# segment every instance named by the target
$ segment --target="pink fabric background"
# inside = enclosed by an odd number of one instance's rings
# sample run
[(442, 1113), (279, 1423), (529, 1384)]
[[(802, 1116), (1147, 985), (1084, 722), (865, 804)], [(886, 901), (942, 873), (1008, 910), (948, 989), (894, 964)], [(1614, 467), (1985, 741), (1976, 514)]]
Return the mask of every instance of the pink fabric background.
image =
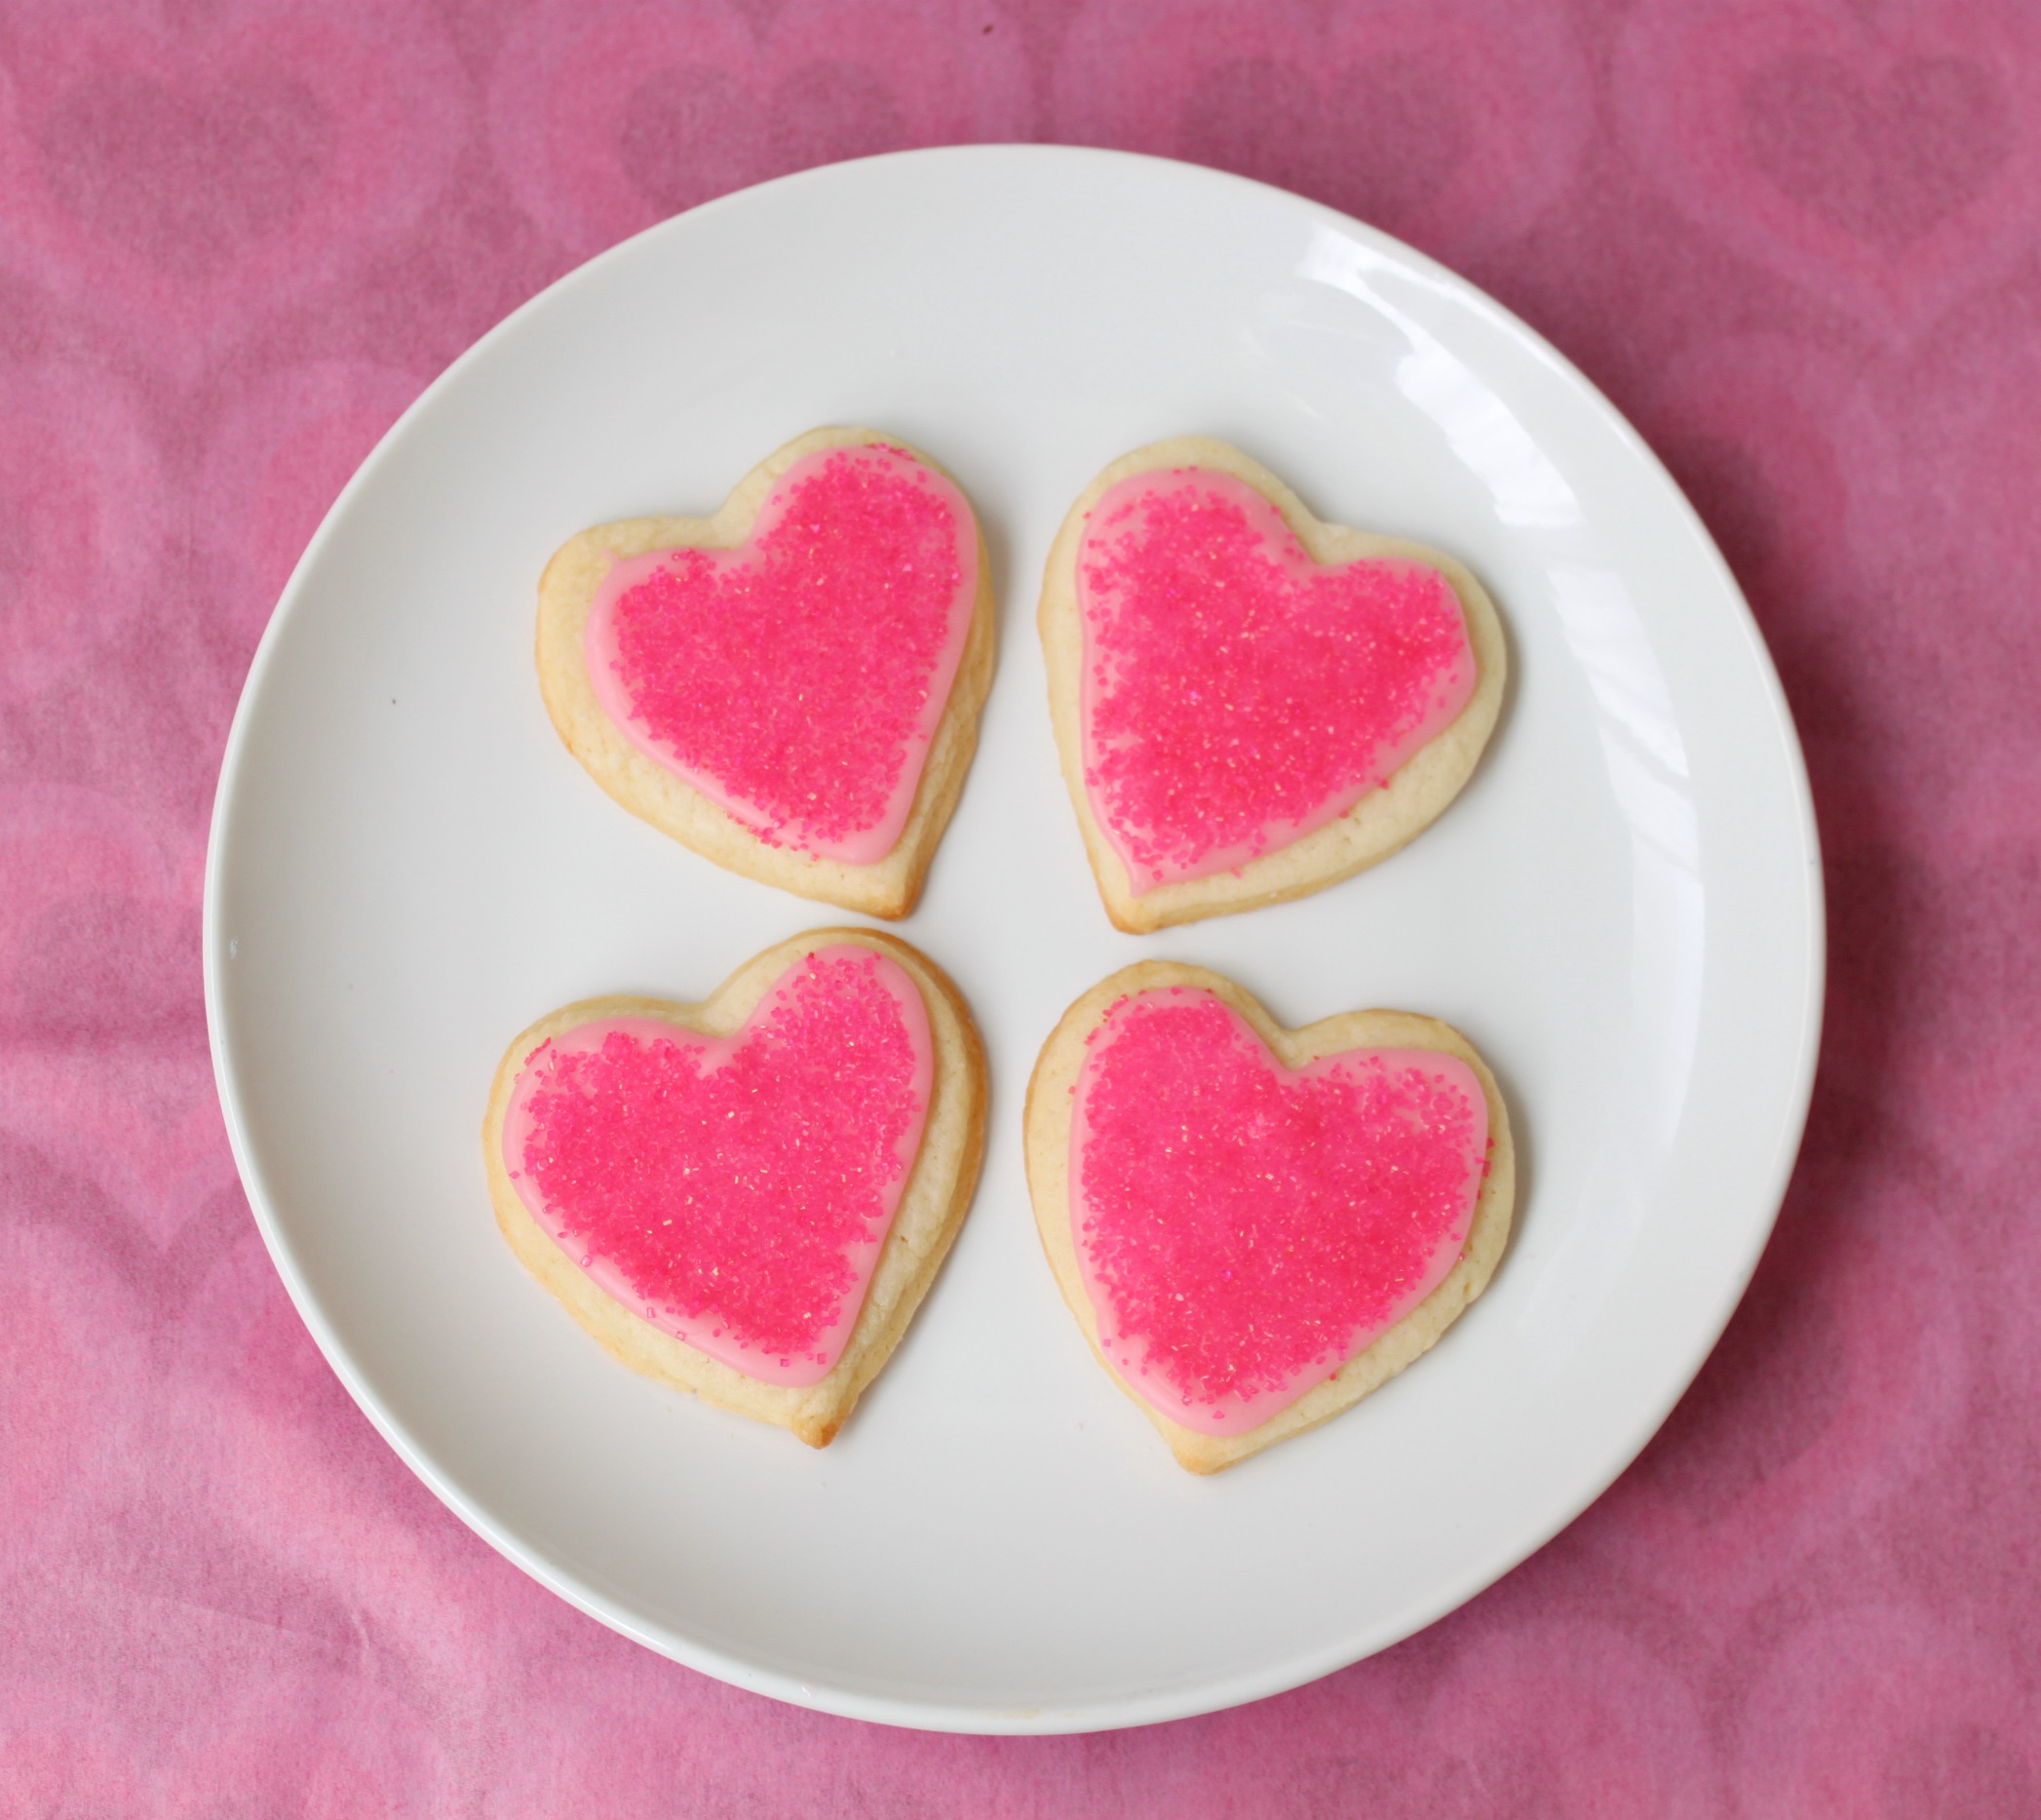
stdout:
[[(751, 0), (36, 5), (0, 3), (0, 1810), (10, 1814), (1878, 1815), (2041, 1813), (2041, 1326), (2036, 1040), (2041, 537), (2041, 12), (2013, 0)], [(1630, 413), (1690, 490), (1752, 596), (1798, 715), (1824, 823), (1833, 939), (1830, 1011), (1809, 1140), (1774, 1243), (1721, 1349), (1645, 1457), (1556, 1544), (1428, 1634), (1308, 1688), (1229, 1715), (1089, 1740), (969, 1740), (893, 1732), (779, 1707), (673, 1666), (584, 1619), (495, 1557), (414, 1483), (340, 1391), (289, 1306), (237, 1188), (207, 1064), (196, 936), (210, 793), (244, 669), (290, 562), (350, 470), (418, 389), (503, 313), (590, 253), (680, 207), (805, 164), (903, 145), (1030, 136), (1136, 147), (1232, 167), (1351, 209), (1459, 267), (1552, 336)]]

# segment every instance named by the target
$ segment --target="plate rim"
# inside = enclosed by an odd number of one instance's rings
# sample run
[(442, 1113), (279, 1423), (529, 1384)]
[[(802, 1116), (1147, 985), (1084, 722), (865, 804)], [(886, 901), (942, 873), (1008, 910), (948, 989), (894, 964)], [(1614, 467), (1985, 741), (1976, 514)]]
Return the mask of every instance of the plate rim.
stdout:
[[(472, 1532), (546, 1588), (597, 1621), (655, 1652), (734, 1685), (814, 1711), (905, 1728), (976, 1735), (1052, 1735), (1112, 1730), (1220, 1712), (1298, 1687), (1397, 1645), (1471, 1601), (1566, 1530), (1631, 1466), (1686, 1393), (1733, 1318), (1773, 1231), (1803, 1141), (1815, 1081), (1826, 993), (1827, 917), (1819, 827), (1798, 729), (1768, 646), (1742, 588), (1697, 510), (1660, 457), (1598, 386), (1546, 337), (1474, 282), (1390, 234), (1311, 198), (1229, 172), (1147, 153), (1043, 141), (996, 141), (895, 151), (810, 168), (730, 192), (646, 227), (561, 274), (490, 327), (424, 386), (349, 477), (292, 567), (251, 656), (225, 741), (208, 827), (201, 933), (209, 1053), (230, 1150), (259, 1233), (299, 1317), (354, 1403), (407, 1467)], [(1791, 1085), (1761, 1198), (1768, 1206), (1722, 1289), (1722, 1306), (1694, 1354), (1668, 1377), (1669, 1390), (1610, 1452), (1608, 1470), (1589, 1477), (1558, 1521), (1474, 1564), (1366, 1635), (1287, 1658), (1281, 1667), (1059, 1707), (1003, 1709), (890, 1695), (808, 1682), (645, 1621), (474, 1503), (383, 1405), (326, 1317), (279, 1221), (255, 1159), (228, 1044), (220, 905), (236, 793), (247, 756), (253, 711), (308, 575), (372, 472), (421, 412), (528, 316), (648, 240), (703, 215), (852, 169), (999, 160), (1141, 166), (1266, 195), (1354, 235), (1478, 307), (1568, 386), (1628, 453), (1662, 483), (1726, 600), (1780, 734), (1807, 894)]]

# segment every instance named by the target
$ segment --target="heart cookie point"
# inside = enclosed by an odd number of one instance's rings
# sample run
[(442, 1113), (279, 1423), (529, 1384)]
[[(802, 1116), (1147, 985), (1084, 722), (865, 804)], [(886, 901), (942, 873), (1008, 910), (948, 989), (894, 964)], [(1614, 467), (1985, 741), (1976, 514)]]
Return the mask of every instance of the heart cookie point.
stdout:
[(888, 917), (906, 913), (963, 784), (992, 666), (992, 604), (983, 549), (970, 506), (953, 483), (916, 450), (868, 431), (819, 430), (789, 445), (748, 476), (713, 519), (637, 519), (586, 531), (557, 554), (540, 587), (539, 670), (548, 707), (566, 744), (614, 797), (683, 843), (731, 869), (797, 892)]
[(1028, 1098), (1028, 1171), (1042, 1241), (1066, 1298), (1101, 1361), (1192, 1470), (1213, 1471), (1344, 1410), (1426, 1349), (1484, 1285), (1507, 1234), (1514, 1179), (1508, 1126), (1492, 1078), (1458, 1034), (1433, 1021), (1396, 1012), (1348, 1013), (1301, 1031), (1284, 1031), (1240, 988), (1200, 969), (1146, 962), (1113, 977), (1078, 1001), (1044, 1049)]
[(905, 1330), (967, 1210), (982, 1140), (982, 1060), (967, 1012), (946, 980), (905, 943), (846, 929), (795, 940), (756, 958), (703, 1006), (616, 998), (564, 1008), (520, 1036), (500, 1067), (483, 1142), (499, 1222), (529, 1268), (597, 1337), (635, 1368), (826, 1446)]
[(1320, 523), (1276, 478), (1238, 451), (1206, 438), (1185, 438), (1135, 452), (1108, 467), (1071, 510), (1050, 559), (1039, 612), (1059, 751), (1101, 894), (1114, 924), (1136, 932), (1297, 897), (1385, 858), (1440, 814), (1469, 777), (1498, 712), (1506, 656), (1492, 605), (1465, 568), (1434, 551)]

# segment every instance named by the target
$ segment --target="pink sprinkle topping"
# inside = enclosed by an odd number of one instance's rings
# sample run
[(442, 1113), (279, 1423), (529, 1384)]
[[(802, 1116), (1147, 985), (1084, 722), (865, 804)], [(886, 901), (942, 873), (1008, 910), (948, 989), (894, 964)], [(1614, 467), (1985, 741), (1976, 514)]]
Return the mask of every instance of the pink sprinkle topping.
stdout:
[(852, 1329), (921, 1140), (933, 1076), (926, 1009), (914, 985), (893, 959), (857, 944), (820, 949), (785, 973), (731, 1038), (699, 1038), (658, 1019), (606, 1020), (580, 1026), (533, 1052), (516, 1088), (504, 1138), (505, 1163), (537, 1221), (608, 1294), (663, 1330), (760, 1379), (793, 1385), (816, 1383), (834, 1365)]
[(865, 865), (890, 853), (906, 820), (963, 649), (978, 591), (978, 538), (968, 505), (949, 483), (899, 448), (863, 445), (817, 451), (789, 468), (761, 509), (749, 541), (735, 550), (666, 549), (619, 562), (604, 581), (587, 622), (587, 669), (602, 708), (639, 750), (710, 796), (768, 843)]
[(1121, 999), (1107, 1013), (1079, 1075), (1069, 1164), (1073, 1235), (1103, 1348), (1122, 1377), (1164, 1414), (1204, 1433), (1240, 1433), (1267, 1419), (1333, 1373), (1417, 1305), (1447, 1275), (1466, 1243), (1487, 1152), (1487, 1103), (1475, 1073), (1458, 1059), (1428, 1050), (1351, 1050), (1287, 1070), (1233, 1009), (1202, 989), (1168, 988)]
[(1439, 570), (1400, 558), (1317, 565), (1264, 495), (1226, 472), (1193, 468), (1135, 475), (1107, 491), (1093, 512), (1077, 564), (1085, 645), (1082, 694), (1085, 780), (1095, 818), (1127, 867), (1133, 891), (1234, 869), (1342, 815), (1456, 718), (1475, 689), (1476, 667), (1457, 595)]

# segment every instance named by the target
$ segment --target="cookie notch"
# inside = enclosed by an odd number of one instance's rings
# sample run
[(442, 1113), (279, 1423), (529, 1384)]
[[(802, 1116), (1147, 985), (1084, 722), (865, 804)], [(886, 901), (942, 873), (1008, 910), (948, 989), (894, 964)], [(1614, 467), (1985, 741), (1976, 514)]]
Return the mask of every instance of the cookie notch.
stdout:
[[(919, 951), (899, 939), (868, 929), (832, 928), (813, 931), (765, 950), (742, 966), (708, 999), (696, 1004), (622, 995), (578, 1001), (536, 1021), (512, 1042), (497, 1068), (481, 1133), (487, 1180), (497, 1225), (519, 1259), (591, 1336), (631, 1369), (733, 1413), (787, 1428), (813, 1449), (828, 1446), (897, 1345), (939, 1273), (973, 1201), (984, 1146), (986, 1083), (983, 1048), (968, 1006), (948, 978)], [(922, 1137), (855, 1324), (832, 1369), (812, 1386), (766, 1384), (703, 1352), (638, 1315), (594, 1282), (533, 1217), (511, 1179), (504, 1157), (504, 1125), (520, 1076), (539, 1045), (580, 1025), (611, 1018), (649, 1018), (673, 1025), (677, 1032), (713, 1038), (732, 1035), (789, 970), (817, 950), (848, 945), (868, 948), (898, 963), (920, 992), (927, 1015), (934, 1065)]]
[(661, 550), (732, 550), (745, 545), (779, 478), (807, 456), (829, 449), (874, 446), (897, 450), (955, 486), (942, 466), (900, 439), (863, 428), (823, 427), (790, 441), (750, 471), (711, 518), (665, 516), (618, 521), (581, 531), (550, 560), (539, 583), (536, 656), (541, 691), (554, 725), (570, 752), (614, 800), (675, 840), (726, 870), (798, 895), (894, 920), (912, 910), (937, 846), (956, 806), (975, 752), (979, 716), (990, 687), (996, 659), (996, 616), (989, 559), (975, 510), (970, 513), (977, 553), (977, 587), (965, 642), (942, 714), (931, 735), (906, 821), (891, 850), (871, 864), (857, 864), (773, 843), (634, 742), (603, 708), (590, 678), (586, 651), (589, 617), (603, 582), (615, 563)]
[[(1063, 1297), (1100, 1367), (1155, 1426), (1181, 1466), (1199, 1475), (1216, 1472), (1333, 1418), (1395, 1376), (1430, 1349), (1486, 1288), (1508, 1244), (1515, 1202), (1514, 1151), (1506, 1106), (1491, 1071), (1464, 1035), (1439, 1020), (1401, 1011), (1366, 1010), (1341, 1013), (1292, 1030), (1277, 1024), (1253, 996), (1219, 973), (1182, 963), (1147, 960), (1121, 970), (1088, 990), (1068, 1009), (1043, 1047), (1028, 1086), (1024, 1114), (1026, 1172), (1039, 1238)], [(1207, 1434), (1174, 1421), (1128, 1384), (1100, 1345), (1097, 1316), (1082, 1277), (1071, 1226), (1069, 1157), (1075, 1090), (1091, 1037), (1119, 999), (1175, 986), (1209, 992), (1242, 1017), (1286, 1068), (1294, 1069), (1326, 1056), (1360, 1048), (1427, 1049), (1456, 1058), (1472, 1070), (1485, 1097), (1491, 1147), (1462, 1252), (1443, 1281), (1415, 1307), (1321, 1381), (1256, 1426), (1231, 1435)]]
[[(1309, 895), (1382, 861), (1409, 842), (1444, 811), (1472, 776), (1499, 716), (1508, 671), (1506, 639), (1492, 600), (1465, 563), (1426, 546), (1320, 521), (1279, 477), (1240, 450), (1208, 436), (1183, 436), (1146, 445), (1113, 461), (1092, 482), (1066, 514), (1047, 560), (1037, 618), (1048, 672), (1051, 714), (1064, 777), (1101, 900), (1116, 928), (1142, 934), (1210, 916), (1239, 912)], [(1444, 576), (1459, 600), (1477, 671), (1474, 691), (1454, 719), (1344, 812), (1301, 836), (1230, 870), (1135, 891), (1127, 864), (1098, 825), (1086, 786), (1081, 701), (1085, 645), (1076, 571), (1089, 515), (1109, 489), (1140, 474), (1185, 468), (1213, 469), (1243, 482), (1268, 500), (1316, 564), (1336, 565), (1370, 559), (1402, 559), (1426, 564)]]

